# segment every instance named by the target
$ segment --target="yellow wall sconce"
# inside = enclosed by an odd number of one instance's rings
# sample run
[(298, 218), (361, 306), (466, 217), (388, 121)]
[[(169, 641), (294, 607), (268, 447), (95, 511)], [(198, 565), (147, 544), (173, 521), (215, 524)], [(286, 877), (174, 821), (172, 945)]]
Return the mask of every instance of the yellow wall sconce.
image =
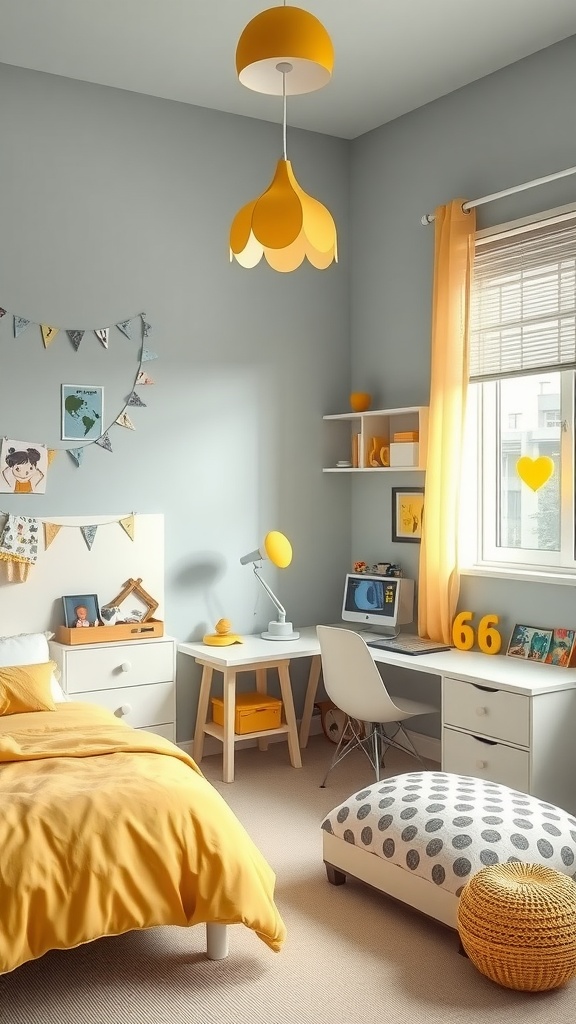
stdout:
[(535, 459), (528, 456), (523, 456), (518, 459), (516, 466), (517, 473), (520, 479), (525, 483), (534, 491), (538, 490), (553, 476), (554, 470), (554, 463), (551, 457), (545, 456), (541, 456)]
[(263, 257), (273, 269), (282, 273), (296, 270), (306, 258), (316, 269), (325, 269), (338, 259), (336, 225), (328, 209), (302, 189), (295, 176), (287, 154), (287, 94), (299, 94), (319, 89), (330, 80), (334, 58), (332, 43), (324, 27), (314, 16), (299, 8), (285, 5), (264, 11), (250, 22), (243, 31), (237, 46), (236, 65), (241, 83), (254, 90), (283, 97), (283, 158), (278, 162), (272, 182), (263, 194), (242, 207), (235, 217), (230, 230), (230, 261), (235, 260), (248, 270), (255, 267)]

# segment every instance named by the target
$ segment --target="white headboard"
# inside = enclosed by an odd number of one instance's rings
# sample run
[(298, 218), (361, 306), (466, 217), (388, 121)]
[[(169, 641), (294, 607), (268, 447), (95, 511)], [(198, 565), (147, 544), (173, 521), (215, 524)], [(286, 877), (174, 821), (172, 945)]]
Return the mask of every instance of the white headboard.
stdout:
[[(118, 521), (131, 513), (119, 513), (118, 515), (69, 517), (40, 517), (40, 538), (38, 560), (30, 569), (27, 582), (7, 583), (5, 574), (0, 566), (0, 635), (43, 631), (64, 623), (62, 600), (63, 595), (97, 594), (100, 605), (108, 603), (119, 593), (129, 578), (142, 579), (142, 587), (160, 604), (153, 617), (164, 619), (164, 516), (160, 514), (134, 514), (134, 541), (128, 536)], [(63, 526), (48, 548), (44, 549), (44, 521)], [(97, 525), (98, 529), (90, 551), (79, 528), (74, 527)]]

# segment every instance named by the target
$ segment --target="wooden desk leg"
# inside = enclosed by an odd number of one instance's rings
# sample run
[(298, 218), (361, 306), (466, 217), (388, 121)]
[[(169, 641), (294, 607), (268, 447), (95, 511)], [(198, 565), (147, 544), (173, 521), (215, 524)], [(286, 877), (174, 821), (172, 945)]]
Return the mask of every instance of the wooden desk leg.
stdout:
[(298, 731), (294, 708), (290, 676), (289, 673), (289, 661), (278, 663), (278, 672), (281, 692), (284, 708), (284, 712), (288, 729), (287, 735), (291, 765), (296, 768), (301, 768), (302, 764), (298, 739)]
[(195, 762), (199, 764), (203, 758), (204, 730), (207, 718), (210, 693), (212, 680), (213, 670), (211, 666), (204, 664), (202, 673), (197, 714), (193, 743), (193, 751), (192, 755)]
[(321, 666), (321, 656), (317, 655), (312, 657), (311, 661), (303, 711), (300, 728), (300, 747), (305, 748), (308, 742), (312, 717), (319, 681)]
[(223, 781), (229, 783), (234, 782), (234, 749), (235, 739), (234, 722), (235, 716), (236, 668), (224, 668), (223, 673), (224, 732), (223, 741)]
[[(263, 694), (267, 694), (267, 668), (257, 668), (255, 672), (256, 680), (256, 688), (258, 693)], [(266, 736), (258, 740), (258, 748), (262, 751), (267, 751), (269, 744), (269, 740)]]

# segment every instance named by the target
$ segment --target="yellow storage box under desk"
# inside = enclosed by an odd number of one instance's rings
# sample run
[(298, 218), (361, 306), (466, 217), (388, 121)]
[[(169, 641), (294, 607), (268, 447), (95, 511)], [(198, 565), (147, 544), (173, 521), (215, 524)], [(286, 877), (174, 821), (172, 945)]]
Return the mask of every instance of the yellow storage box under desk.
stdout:
[[(238, 693), (236, 697), (234, 729), (236, 734), (242, 734), (277, 728), (281, 725), (282, 702), (279, 698), (255, 692)], [(216, 725), (224, 726), (224, 707), (222, 698), (211, 697), (213, 721)]]

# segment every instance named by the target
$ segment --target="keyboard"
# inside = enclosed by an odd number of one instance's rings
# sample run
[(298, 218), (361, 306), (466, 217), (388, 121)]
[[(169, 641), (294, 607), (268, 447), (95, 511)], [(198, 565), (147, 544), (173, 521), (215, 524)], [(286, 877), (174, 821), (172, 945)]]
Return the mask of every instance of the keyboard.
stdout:
[(368, 646), (381, 650), (415, 656), (450, 650), (450, 646), (409, 634), (399, 634), (395, 637), (384, 637), (380, 639), (366, 642)]

